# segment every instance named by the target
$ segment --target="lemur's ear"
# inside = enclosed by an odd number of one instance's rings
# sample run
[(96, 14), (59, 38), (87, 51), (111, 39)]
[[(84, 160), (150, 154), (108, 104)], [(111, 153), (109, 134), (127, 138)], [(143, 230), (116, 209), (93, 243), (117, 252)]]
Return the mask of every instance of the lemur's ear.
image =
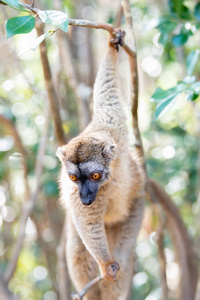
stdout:
[(65, 146), (61, 146), (63, 147), (58, 147), (57, 152), (56, 150), (56, 155), (62, 163), (65, 157), (66, 151)]
[(104, 158), (108, 161), (110, 161), (113, 157), (114, 159), (115, 154), (115, 150), (116, 146), (115, 144), (110, 144), (112, 145), (106, 145), (103, 149), (102, 154)]

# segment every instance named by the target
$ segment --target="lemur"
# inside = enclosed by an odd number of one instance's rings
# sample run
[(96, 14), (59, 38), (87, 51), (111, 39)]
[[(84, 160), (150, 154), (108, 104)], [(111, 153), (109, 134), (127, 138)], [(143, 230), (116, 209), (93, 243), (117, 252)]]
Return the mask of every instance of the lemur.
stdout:
[(144, 197), (144, 174), (138, 158), (134, 155), (133, 150), (129, 146), (127, 129), (120, 92), (117, 71), (118, 44), (122, 44), (123, 32), (118, 30), (115, 38), (109, 36), (107, 49), (97, 75), (94, 87), (93, 104), (93, 115), (92, 120), (85, 130), (67, 144), (57, 149), (57, 155), (62, 163), (60, 182), (62, 200), (65, 204), (67, 216), (67, 239), (66, 254), (70, 276), (78, 292), (98, 274), (98, 269), (104, 278), (102, 282), (91, 289), (86, 295), (84, 299), (91, 300), (126, 300), (132, 280), (134, 265), (134, 248), (142, 220)]

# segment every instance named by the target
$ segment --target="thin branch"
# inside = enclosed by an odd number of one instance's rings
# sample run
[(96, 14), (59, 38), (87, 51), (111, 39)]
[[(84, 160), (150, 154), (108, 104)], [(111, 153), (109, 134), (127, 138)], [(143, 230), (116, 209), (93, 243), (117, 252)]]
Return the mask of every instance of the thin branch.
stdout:
[(12, 276), (16, 268), (21, 249), (23, 245), (23, 240), (24, 240), (27, 221), (32, 212), (35, 205), (40, 187), (41, 181), (41, 177), (43, 168), (43, 164), (42, 164), (46, 149), (47, 143), (48, 132), (49, 122), (49, 110), (47, 106), (46, 119), (46, 121), (43, 133), (40, 141), (40, 145), (37, 156), (36, 160), (35, 171), (34, 170), (36, 181), (37, 179), (36, 186), (29, 199), (23, 206), (20, 218), (19, 231), (17, 240), (15, 244), (12, 256), (10, 261), (7, 267), (4, 277), (6, 283), (8, 283)]
[(31, 6), (34, 8), (35, 4), (35, 0), (32, 0)]
[(8, 289), (6, 284), (3, 279), (1, 275), (0, 276), (0, 292), (1, 300), (19, 300), (19, 297), (12, 294)]
[(167, 225), (173, 239), (173, 243), (175, 246), (178, 258), (178, 260), (181, 272), (181, 283), (180, 281), (181, 289), (181, 300), (193, 300), (195, 296), (198, 278), (198, 264), (197, 255), (194, 250), (193, 245), (186, 228), (181, 217), (177, 208), (173, 203), (171, 199), (165, 191), (155, 180), (149, 179), (147, 187), (147, 191), (152, 195), (151, 200), (154, 204), (160, 203), (164, 211), (165, 211), (167, 220), (168, 220)]
[(136, 47), (136, 43), (133, 28), (133, 22), (131, 12), (130, 4), (128, 0), (122, 0), (122, 5), (124, 13), (127, 30), (128, 31), (126, 36), (130, 45), (129, 47), (126, 43), (123, 46), (124, 50), (128, 53), (129, 57), (129, 63), (131, 72), (132, 94), (132, 109), (133, 125), (133, 129), (135, 137), (135, 146), (138, 154), (141, 161), (142, 166), (146, 174), (146, 168), (144, 158), (144, 153), (138, 123), (138, 75), (137, 64)]
[[(46, 258), (48, 268), (49, 276), (51, 280), (52, 286), (54, 290), (58, 297), (58, 283), (56, 277), (55, 268), (55, 264), (52, 263), (52, 259), (55, 259), (55, 251), (52, 251), (52, 247), (49, 247), (49, 246), (44, 240), (42, 236), (42, 223), (44, 222), (44, 218), (43, 220), (39, 220), (39, 219), (37, 216), (37, 214), (33, 214), (33, 220), (36, 226), (38, 237), (39, 244), (41, 245), (41, 249), (42, 248)], [(53, 250), (55, 249), (53, 246)]]
[[(64, 131), (62, 125), (62, 123), (59, 112), (57, 102), (58, 96), (57, 98), (56, 92), (54, 88), (53, 83), (50, 67), (49, 60), (47, 54), (47, 50), (46, 41), (44, 40), (39, 46), (42, 65), (45, 83), (48, 96), (48, 100), (50, 105), (51, 111), (52, 116), (54, 121), (54, 126), (55, 134), (57, 141), (60, 146), (64, 144), (65, 144), (66, 141)], [(38, 36), (44, 34), (43, 24), (40, 23), (42, 22), (36, 22), (36, 29)]]
[(121, 0), (119, 0), (118, 5), (117, 13), (116, 15), (115, 22), (114, 24), (115, 28), (119, 28), (120, 27), (123, 14), (123, 8), (121, 4)]
[[(156, 195), (154, 191), (154, 189), (152, 189), (150, 182), (148, 185), (148, 192), (150, 197), (150, 201), (156, 214), (159, 218), (159, 223), (158, 227), (156, 231), (157, 235), (156, 242), (157, 242), (158, 254), (160, 270), (161, 279), (162, 293), (162, 300), (167, 300), (168, 298), (168, 290), (166, 274), (166, 259), (164, 249), (164, 230), (166, 226), (166, 216)], [(157, 199), (157, 201), (154, 200)]]
[(166, 272), (166, 258), (164, 250), (164, 231), (166, 224), (166, 222), (164, 214), (162, 210), (161, 211), (159, 215), (159, 226), (157, 229), (157, 240), (158, 254), (160, 269), (161, 280), (162, 292), (162, 296), (161, 300), (168, 300), (168, 290)]
[(22, 156), (22, 161), (24, 172), (24, 176), (26, 192), (26, 196), (29, 197), (30, 191), (28, 183), (28, 173), (27, 156), (27, 152), (23, 144), (16, 128), (14, 123), (5, 117), (4, 115), (0, 114), (0, 122), (5, 125), (9, 127), (11, 131), (12, 136), (14, 137), (16, 146), (19, 150)]
[(95, 278), (86, 285), (80, 293), (76, 293), (72, 294), (72, 300), (82, 300), (85, 294), (95, 285), (101, 281), (102, 281), (103, 278), (100, 276), (99, 276)]
[(63, 300), (69, 300), (72, 298), (70, 297), (71, 291), (71, 284), (67, 268), (66, 259), (66, 219), (63, 225), (63, 227), (59, 245), (57, 249), (58, 272), (58, 289), (60, 298), (58, 299)]

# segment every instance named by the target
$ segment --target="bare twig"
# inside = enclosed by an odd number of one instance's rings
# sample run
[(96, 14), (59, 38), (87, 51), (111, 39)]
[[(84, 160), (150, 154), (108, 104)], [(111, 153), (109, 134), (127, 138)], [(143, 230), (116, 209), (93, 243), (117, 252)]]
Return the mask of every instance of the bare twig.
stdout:
[(30, 189), (29, 188), (27, 176), (28, 176), (28, 172), (27, 157), (27, 152), (21, 140), (17, 130), (14, 124), (11, 120), (8, 119), (4, 116), (0, 114), (0, 122), (5, 125), (9, 127), (13, 136), (15, 140), (15, 143), (20, 152), (22, 156), (22, 161), (24, 172), (24, 176), (26, 192), (26, 197), (28, 197), (30, 193)]
[(83, 299), (84, 296), (88, 291), (90, 289), (95, 285), (100, 282), (103, 278), (100, 276), (98, 276), (88, 283), (80, 293), (76, 293), (72, 294), (72, 300), (79, 300)]
[(66, 220), (63, 225), (62, 233), (60, 238), (60, 242), (58, 247), (57, 250), (58, 272), (58, 285), (60, 300), (70, 300), (71, 298), (71, 285), (67, 268), (66, 259), (65, 252), (66, 254)]
[(47, 108), (46, 118), (46, 122), (44, 130), (41, 139), (36, 161), (35, 171), (34, 171), (37, 182), (36, 181), (36, 186), (29, 199), (23, 206), (20, 218), (19, 231), (17, 240), (14, 247), (13, 254), (6, 270), (4, 277), (6, 283), (8, 283), (12, 276), (16, 268), (20, 252), (22, 247), (25, 234), (26, 226), (28, 218), (32, 212), (35, 205), (40, 187), (40, 181), (42, 173), (43, 166), (42, 162), (45, 154), (46, 149), (48, 132), (49, 122), (49, 109)]

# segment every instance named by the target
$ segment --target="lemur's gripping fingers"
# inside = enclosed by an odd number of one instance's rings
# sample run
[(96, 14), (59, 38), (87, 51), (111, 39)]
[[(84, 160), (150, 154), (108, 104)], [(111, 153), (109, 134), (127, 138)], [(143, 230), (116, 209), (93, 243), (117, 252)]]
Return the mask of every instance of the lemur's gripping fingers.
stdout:
[(117, 272), (120, 268), (118, 263), (115, 261), (108, 261), (108, 262), (104, 264), (101, 266), (101, 270), (103, 274), (102, 273), (102, 277), (114, 282), (116, 281), (116, 278)]
[(126, 35), (125, 31), (124, 31), (120, 29), (116, 29), (114, 35), (115, 36), (110, 39), (110, 44), (114, 46), (117, 50), (118, 53), (119, 50), (119, 45), (122, 46), (124, 41), (125, 33)]

